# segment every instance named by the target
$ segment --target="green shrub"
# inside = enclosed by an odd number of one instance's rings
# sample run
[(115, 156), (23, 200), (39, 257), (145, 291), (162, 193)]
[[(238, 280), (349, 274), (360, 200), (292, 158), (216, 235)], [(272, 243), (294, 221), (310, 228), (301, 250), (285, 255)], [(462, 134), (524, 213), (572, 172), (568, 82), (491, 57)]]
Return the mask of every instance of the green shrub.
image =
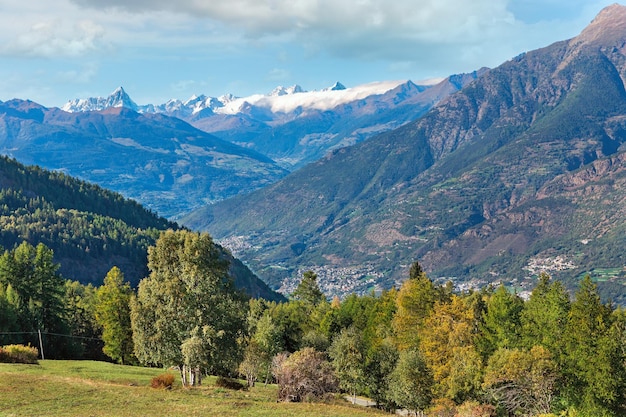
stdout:
[(29, 346), (19, 345), (8, 345), (0, 347), (0, 362), (7, 363), (13, 363), (36, 364), (38, 363), (38, 352), (37, 348)]
[(154, 377), (151, 381), (151, 387), (154, 388), (171, 389), (173, 385), (175, 379), (174, 375), (169, 373), (164, 373), (166, 374), (161, 374)]
[(219, 377), (216, 380), (215, 385), (219, 387), (225, 388), (233, 390), (243, 390), (247, 389), (247, 386), (236, 380), (231, 378)]

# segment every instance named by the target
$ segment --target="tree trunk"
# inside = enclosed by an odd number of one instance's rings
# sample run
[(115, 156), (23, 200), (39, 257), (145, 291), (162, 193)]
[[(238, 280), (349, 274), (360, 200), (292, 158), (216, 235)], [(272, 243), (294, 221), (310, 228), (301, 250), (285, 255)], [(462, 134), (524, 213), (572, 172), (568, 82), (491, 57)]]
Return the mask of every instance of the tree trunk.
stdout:
[(196, 367), (194, 370), (195, 376), (195, 385), (197, 386), (201, 386), (202, 380), (201, 369), (200, 367)]
[(181, 383), (183, 387), (186, 387), (187, 385), (186, 373), (186, 369), (185, 365), (184, 365), (179, 366), (179, 367), (181, 379)]

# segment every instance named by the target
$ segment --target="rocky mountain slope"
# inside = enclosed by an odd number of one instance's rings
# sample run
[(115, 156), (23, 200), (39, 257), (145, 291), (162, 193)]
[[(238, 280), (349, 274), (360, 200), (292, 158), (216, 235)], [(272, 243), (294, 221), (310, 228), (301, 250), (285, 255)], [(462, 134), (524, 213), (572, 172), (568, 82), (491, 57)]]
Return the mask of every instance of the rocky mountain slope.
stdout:
[(586, 272), (597, 278), (605, 295), (625, 302), (626, 261), (623, 249), (626, 239), (626, 176), (626, 87), (626, 7), (616, 5), (605, 8), (579, 36), (517, 57), (490, 71), (457, 93), (445, 99), (418, 120), (351, 147), (340, 149), (263, 190), (201, 209), (185, 219), (186, 225), (211, 231), (274, 287), (289, 292), (299, 269), (315, 269), (326, 292), (338, 294), (387, 287), (406, 277), (408, 266), (417, 259), (431, 276), (463, 283), (505, 281), (523, 290), (542, 269), (570, 284)]
[(246, 149), (201, 131), (178, 119), (159, 114), (140, 114), (126, 107), (111, 107), (101, 111), (70, 113), (54, 108), (46, 108), (30, 101), (12, 100), (0, 104), (0, 152), (29, 164), (36, 164), (49, 169), (59, 170), (121, 193), (127, 197), (135, 199), (163, 216), (174, 217), (205, 204), (270, 184), (288, 173), (269, 158), (250, 149)]

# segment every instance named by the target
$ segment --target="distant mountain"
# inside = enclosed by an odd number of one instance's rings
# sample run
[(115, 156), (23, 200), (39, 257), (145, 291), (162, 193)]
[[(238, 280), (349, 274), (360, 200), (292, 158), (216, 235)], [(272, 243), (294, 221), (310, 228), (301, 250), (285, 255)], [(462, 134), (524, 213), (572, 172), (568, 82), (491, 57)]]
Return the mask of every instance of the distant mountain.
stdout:
[(107, 98), (95, 98), (70, 101), (62, 108), (67, 111), (103, 110), (112, 104), (117, 105), (127, 102), (129, 107), (143, 113), (162, 113), (185, 120), (196, 127), (231, 142), (256, 151), (272, 159), (288, 170), (294, 170), (322, 157), (330, 150), (355, 144), (378, 133), (394, 129), (420, 116), (441, 99), (458, 90), (481, 75), (483, 70), (470, 74), (455, 75), (437, 83), (417, 85), (410, 81), (377, 82), (349, 88), (338, 82), (331, 87), (318, 91), (304, 91), (301, 86), (278, 87), (268, 94), (261, 94), (240, 98), (229, 95), (219, 97), (195, 96), (186, 101), (172, 100), (160, 105), (135, 105), (130, 98), (120, 99), (120, 88)]
[(54, 108), (50, 109), (29, 101), (13, 100), (0, 104), (0, 153), (14, 157), (29, 164), (36, 164), (49, 169), (59, 170), (121, 193), (127, 197), (135, 199), (163, 216), (174, 217), (203, 205), (270, 184), (288, 173), (269, 158), (249, 149), (243, 148), (199, 130), (180, 120), (161, 114), (140, 114), (123, 105), (131, 101), (120, 88), (113, 96), (104, 101), (121, 107), (109, 107), (105, 110), (71, 113)]
[(62, 109), (69, 112), (73, 112), (98, 111), (113, 107), (124, 107), (135, 111), (139, 110), (139, 106), (129, 97), (122, 87), (118, 87), (109, 97), (103, 98), (103, 97), (83, 99), (74, 99), (65, 104)]
[(571, 285), (586, 272), (597, 279), (605, 297), (626, 303), (626, 208), (626, 7), (616, 5), (606, 8), (579, 36), (517, 57), (488, 72), (440, 102), (420, 119), (351, 147), (337, 149), (328, 156), (255, 193), (206, 207), (183, 219), (187, 226), (209, 230), (275, 288), (289, 293), (298, 270), (315, 269), (327, 293), (342, 294), (391, 286), (407, 277), (409, 264), (418, 259), (430, 276), (455, 280), (459, 285), (504, 281), (521, 291), (533, 285), (534, 278), (542, 269)]
[[(161, 231), (167, 229), (178, 229), (178, 225), (148, 211), (135, 202), (98, 186), (75, 179), (62, 173), (56, 173), (36, 167), (26, 166), (6, 157), (0, 157), (0, 244), (4, 248), (11, 248), (23, 241), (33, 244), (43, 243), (54, 251), (55, 261), (61, 264), (60, 272), (64, 278), (100, 285), (108, 271), (114, 266), (118, 266), (124, 273), (126, 278), (134, 287), (147, 273), (147, 248), (155, 243)], [(223, 256), (231, 262), (230, 271), (237, 287), (252, 296), (278, 300), (282, 298), (273, 292), (247, 268), (227, 251), (223, 251)]]

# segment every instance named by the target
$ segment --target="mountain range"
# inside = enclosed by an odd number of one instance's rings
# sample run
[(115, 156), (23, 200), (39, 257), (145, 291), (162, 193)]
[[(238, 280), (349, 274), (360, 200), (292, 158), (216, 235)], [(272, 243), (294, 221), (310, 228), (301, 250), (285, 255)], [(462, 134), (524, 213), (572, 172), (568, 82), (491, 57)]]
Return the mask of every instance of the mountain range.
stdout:
[(480, 76), (486, 70), (482, 69), (473, 73), (453, 75), (442, 80), (432, 80), (421, 85), (408, 81), (377, 82), (347, 88), (339, 82), (321, 91), (304, 91), (301, 86), (278, 87), (268, 94), (257, 94), (246, 97), (239, 97), (229, 94), (218, 97), (194, 96), (185, 101), (174, 99), (159, 105), (137, 105), (121, 87), (117, 89), (108, 97), (70, 100), (61, 109), (74, 113), (90, 111), (99, 111), (113, 107), (123, 107), (145, 114), (163, 114), (181, 119), (204, 131), (248, 149), (254, 150), (268, 157), (287, 170), (292, 171), (317, 160), (333, 149), (355, 144), (378, 133), (394, 129), (421, 116), (437, 102)]
[(579, 36), (516, 57), (483, 74), (456, 93), (445, 97), (419, 118), (357, 144), (335, 150), (268, 187), (202, 208), (183, 219), (186, 225), (209, 231), (276, 289), (290, 293), (299, 270), (315, 270), (326, 293), (344, 295), (389, 287), (406, 278), (410, 263), (418, 260), (431, 277), (454, 281), (461, 286), (502, 281), (522, 292), (533, 285), (538, 272), (545, 271), (572, 287), (583, 274), (590, 273), (605, 296), (624, 303), (626, 275), (626, 139), (626, 7), (615, 5), (605, 8)]
[(287, 171), (280, 167), (269, 158), (254, 151), (228, 142), (195, 128), (179, 119), (160, 114), (142, 114), (125, 107), (110, 107), (103, 110), (80, 113), (69, 113), (56, 108), (46, 108), (34, 102), (14, 99), (0, 104), (0, 153), (13, 157), (26, 164), (35, 164), (45, 168), (64, 172), (121, 193), (126, 197), (135, 199), (161, 215), (172, 218), (206, 204), (267, 185), (286, 175)]
[(318, 159), (331, 149), (356, 143), (381, 131), (392, 129), (418, 117), (440, 99), (459, 89), (483, 72), (479, 71), (472, 74), (453, 76), (432, 85), (419, 86), (409, 82), (382, 82), (347, 88), (339, 83), (321, 91), (305, 92), (300, 86), (278, 87), (269, 94), (238, 98), (230, 94), (217, 98), (198, 96), (186, 101), (172, 100), (161, 105), (137, 105), (120, 86), (109, 97), (80, 99), (68, 102), (62, 109), (45, 107), (31, 101), (15, 99), (0, 104), (0, 152), (27, 164), (34, 164), (90, 181), (134, 199), (163, 216), (175, 219), (197, 208), (240, 194), (244, 194), (273, 183), (304, 164)]

